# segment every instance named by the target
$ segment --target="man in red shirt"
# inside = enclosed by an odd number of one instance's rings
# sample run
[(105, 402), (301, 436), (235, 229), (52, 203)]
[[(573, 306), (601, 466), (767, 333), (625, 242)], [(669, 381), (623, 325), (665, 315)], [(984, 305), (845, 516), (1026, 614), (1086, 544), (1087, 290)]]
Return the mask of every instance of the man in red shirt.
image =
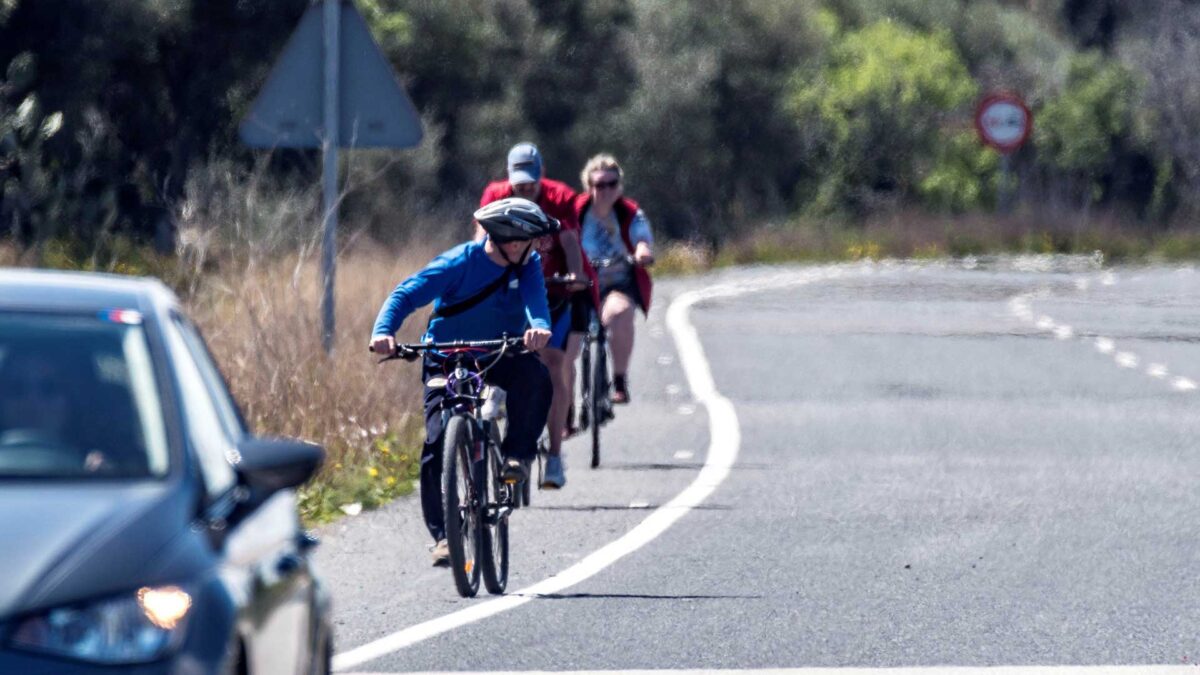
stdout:
[[(575, 207), (576, 193), (564, 183), (543, 177), (543, 163), (539, 150), (531, 143), (518, 143), (508, 153), (507, 180), (494, 181), (486, 187), (480, 201), (480, 206), (509, 197), (521, 197), (534, 202), (547, 214), (561, 222), (561, 231), (538, 241), (538, 250), (541, 257), (551, 315), (552, 339), (540, 354), (550, 372), (553, 386), (553, 400), (548, 421), (550, 443), (548, 460), (542, 487), (556, 489), (565, 486), (565, 475), (561, 458), (561, 445), (573, 396), (574, 362), (580, 352), (581, 341), (578, 332), (586, 330), (586, 326), (580, 326), (580, 318), (587, 314), (572, 310), (575, 304), (586, 301), (586, 296), (574, 302), (572, 298), (578, 291), (587, 288), (590, 266), (585, 266), (579, 235), (579, 227)], [(550, 281), (556, 276), (567, 279), (567, 283)], [(483, 236), (477, 229), (477, 238)]]

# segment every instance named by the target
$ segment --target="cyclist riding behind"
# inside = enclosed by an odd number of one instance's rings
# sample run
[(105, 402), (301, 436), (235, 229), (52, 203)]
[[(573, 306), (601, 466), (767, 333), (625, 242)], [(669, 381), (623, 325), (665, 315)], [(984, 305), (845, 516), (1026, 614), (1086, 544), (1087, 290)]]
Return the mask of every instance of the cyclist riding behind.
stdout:
[(608, 331), (613, 360), (613, 403), (629, 403), (627, 374), (634, 342), (635, 305), (647, 313), (650, 306), (652, 283), (646, 267), (653, 264), (653, 240), (648, 220), (638, 204), (623, 195), (623, 170), (611, 154), (599, 154), (589, 160), (582, 171), (581, 180), (586, 192), (577, 198), (576, 206), (582, 233), (582, 243), (586, 256), (598, 266), (601, 321)]
[(512, 196), (522, 197), (538, 204), (546, 214), (560, 220), (561, 230), (538, 241), (538, 250), (546, 283), (551, 316), (552, 338), (540, 355), (550, 372), (554, 393), (549, 419), (549, 454), (542, 483), (543, 488), (562, 488), (566, 481), (560, 446), (569, 422), (573, 390), (574, 363), (580, 352), (582, 333), (586, 331), (587, 309), (597, 298), (587, 286), (592, 269), (585, 262), (580, 243), (575, 212), (576, 193), (564, 183), (543, 177), (543, 160), (536, 146), (525, 141), (512, 147), (507, 156), (507, 180), (494, 181), (487, 186), (481, 198), (481, 206)]
[[(466, 242), (436, 257), (422, 270), (400, 283), (380, 308), (370, 343), (377, 355), (395, 352), (394, 335), (406, 318), (419, 308), (434, 302), (434, 311), (423, 340), (439, 342), (492, 339), (523, 334), (525, 347), (532, 353), (544, 348), (550, 339), (550, 320), (539, 255), (533, 249), (533, 241), (556, 231), (559, 223), (527, 199), (511, 198), (492, 203), (474, 212), (475, 221), (487, 234), (483, 242)], [(501, 447), (506, 459), (502, 478), (521, 481), (528, 479), (527, 465), (535, 456), (537, 439), (546, 423), (553, 392), (548, 371), (535, 354), (527, 353), (501, 358), (486, 374), (486, 381), (507, 390), (508, 430)], [(448, 565), (449, 556), (441, 497), (443, 421), (440, 409), (444, 388), (426, 386), (424, 394), (426, 437), (422, 453), (420, 479), (422, 510), (427, 527), (434, 540), (433, 565)], [(435, 356), (425, 355), (422, 382), (443, 374)]]

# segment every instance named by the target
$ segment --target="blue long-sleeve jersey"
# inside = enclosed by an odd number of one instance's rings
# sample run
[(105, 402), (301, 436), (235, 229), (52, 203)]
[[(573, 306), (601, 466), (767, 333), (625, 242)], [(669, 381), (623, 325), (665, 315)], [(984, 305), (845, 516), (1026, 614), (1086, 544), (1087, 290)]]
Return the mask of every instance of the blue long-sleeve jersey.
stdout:
[[(495, 281), (506, 269), (490, 260), (481, 242), (467, 242), (447, 251), (433, 259), (424, 269), (400, 283), (385, 301), (377, 317), (372, 336), (393, 335), (407, 317), (419, 308), (433, 302), (436, 309), (467, 300)], [(527, 327), (550, 329), (549, 312), (540, 258), (535, 251), (507, 284), (473, 307), (455, 316), (433, 318), (423, 339), (437, 341), (478, 340), (495, 339), (504, 334), (515, 336), (523, 334)]]

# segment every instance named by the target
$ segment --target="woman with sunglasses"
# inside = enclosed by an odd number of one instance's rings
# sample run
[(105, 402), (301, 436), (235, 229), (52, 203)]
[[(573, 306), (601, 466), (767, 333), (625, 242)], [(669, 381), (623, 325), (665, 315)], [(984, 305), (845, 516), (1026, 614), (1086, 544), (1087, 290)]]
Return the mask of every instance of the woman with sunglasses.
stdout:
[(653, 240), (648, 220), (636, 202), (623, 195), (623, 171), (615, 158), (608, 154), (599, 154), (588, 160), (580, 176), (585, 192), (577, 199), (576, 206), (582, 234), (581, 241), (586, 257), (598, 264), (601, 320), (608, 330), (613, 359), (613, 403), (629, 403), (627, 372), (634, 342), (635, 307), (640, 307), (645, 314), (650, 306), (652, 283), (646, 268), (653, 263)]

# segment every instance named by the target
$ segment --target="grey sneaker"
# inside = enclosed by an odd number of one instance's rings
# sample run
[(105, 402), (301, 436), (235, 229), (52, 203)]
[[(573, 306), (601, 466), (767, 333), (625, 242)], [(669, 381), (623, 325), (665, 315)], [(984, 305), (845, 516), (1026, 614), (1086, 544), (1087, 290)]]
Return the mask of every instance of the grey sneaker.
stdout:
[(560, 489), (565, 486), (566, 480), (563, 462), (561, 456), (549, 456), (546, 460), (545, 470), (541, 486), (544, 489)]
[(440, 539), (431, 550), (432, 563), (434, 567), (449, 567), (450, 563), (448, 544), (447, 539)]

